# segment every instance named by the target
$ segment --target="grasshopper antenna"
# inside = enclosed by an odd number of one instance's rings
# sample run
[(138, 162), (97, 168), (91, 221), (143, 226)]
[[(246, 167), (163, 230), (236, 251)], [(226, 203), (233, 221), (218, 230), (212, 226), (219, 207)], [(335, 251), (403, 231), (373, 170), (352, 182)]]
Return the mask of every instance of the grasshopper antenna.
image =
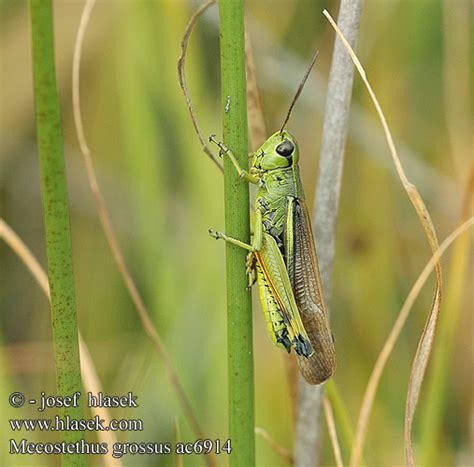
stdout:
[(319, 54), (319, 50), (316, 50), (311, 62), (307, 69), (303, 78), (299, 85), (299, 86), (292, 101), (288, 111), (286, 117), (280, 130), (280, 134), (282, 133), (291, 115), (294, 106), (302, 91), (307, 80), (311, 70)]

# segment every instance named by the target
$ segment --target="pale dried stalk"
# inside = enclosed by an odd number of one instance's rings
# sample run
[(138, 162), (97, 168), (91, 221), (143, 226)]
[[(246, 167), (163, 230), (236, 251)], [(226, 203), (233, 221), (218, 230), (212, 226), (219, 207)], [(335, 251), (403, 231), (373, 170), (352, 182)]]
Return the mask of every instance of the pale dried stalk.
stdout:
[[(407, 398), (405, 421), (405, 447), (407, 464), (412, 467), (414, 463), (411, 436), (411, 430), (413, 417), (433, 342), (441, 300), (442, 274), (439, 261), (435, 264), (436, 282), (433, 302), (413, 362), (410, 377)], [(338, 27), (328, 12), (324, 10), (325, 15), (342, 41), (357, 69), (367, 89), (375, 107), (383, 127), (392, 158), (399, 177), (417, 213), (433, 254), (438, 248), (438, 242), (433, 223), (424, 203), (416, 188), (408, 179), (404, 171), (396, 150), (389, 128), (382, 110), (373, 90), (367, 79), (365, 71), (351, 47)], [(355, 467), (360, 462), (362, 444), (367, 425), (367, 419), (362, 418), (362, 408), (359, 420), (350, 466)]]
[[(340, 42), (335, 40), (325, 108), (323, 129), (320, 153), (319, 172), (313, 220), (322, 284), (326, 303), (330, 304), (331, 275), (333, 266), (337, 214), (342, 175), (344, 152), (346, 139), (353, 78), (353, 66)], [(299, 382), (295, 446), (295, 464), (299, 467), (312, 467), (318, 462), (320, 446), (320, 418), (322, 387), (308, 385), (301, 376)], [(352, 44), (356, 45), (363, 0), (341, 0), (338, 20)]]
[[(178, 419), (176, 416), (175, 421), (175, 444), (182, 442), (181, 433), (181, 431), (179, 425)], [(183, 456), (181, 455), (176, 455), (175, 458), (175, 467), (183, 467)]]
[(255, 433), (260, 436), (264, 439), (272, 450), (290, 465), (294, 464), (293, 463), (293, 459), (289, 451), (277, 443), (266, 430), (260, 427), (255, 427)]
[(342, 458), (340, 447), (337, 436), (334, 417), (329, 399), (325, 396), (322, 403), (328, 428), (331, 443), (335, 457), (337, 467), (343, 467), (343, 463)]
[(255, 72), (255, 65), (253, 57), (253, 52), (249, 35), (246, 28), (245, 41), (246, 67), (247, 101), (247, 107), (249, 126), (249, 131), (252, 150), (255, 150), (261, 146), (267, 137), (267, 132), (260, 100)]
[[(0, 236), (25, 265), (47, 297), (48, 301), (50, 300), (50, 290), (47, 275), (33, 254), (27, 246), (11, 227), (0, 217)], [(103, 391), (102, 386), (90, 353), (80, 331), (78, 331), (81, 371), (83, 383), (86, 391), (95, 394)], [(113, 431), (98, 431), (97, 435), (100, 441), (112, 446), (117, 440)], [(111, 419), (107, 409), (103, 407), (90, 407), (91, 412), (107, 423), (109, 423)], [(121, 460), (113, 457), (111, 450), (104, 458), (104, 464), (110, 467), (117, 467), (122, 465)]]
[[(204, 435), (199, 424), (188, 399), (174, 369), (161, 337), (156, 330), (128, 268), (116, 237), (105, 202), (99, 187), (91, 156), (91, 152), (87, 144), (84, 131), (80, 107), (80, 90), (79, 83), (82, 46), (86, 29), (95, 0), (87, 0), (81, 18), (74, 49), (72, 80), (72, 91), (74, 120), (80, 148), (84, 159), (88, 181), (95, 201), (97, 211), (103, 230), (117, 266), (137, 311), (144, 330), (150, 339), (161, 359), (164, 367), (185, 415), (194, 433), (197, 438), (204, 439)], [(214, 459), (210, 455), (205, 458), (209, 465), (214, 465)]]

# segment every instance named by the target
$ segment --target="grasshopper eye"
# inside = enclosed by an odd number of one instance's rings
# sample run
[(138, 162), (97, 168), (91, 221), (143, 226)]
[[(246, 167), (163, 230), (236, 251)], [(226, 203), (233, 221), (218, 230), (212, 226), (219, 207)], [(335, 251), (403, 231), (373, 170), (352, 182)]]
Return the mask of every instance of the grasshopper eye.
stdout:
[(291, 156), (294, 150), (294, 145), (291, 141), (287, 140), (284, 140), (283, 142), (279, 144), (276, 148), (276, 152), (280, 155), (287, 158)]

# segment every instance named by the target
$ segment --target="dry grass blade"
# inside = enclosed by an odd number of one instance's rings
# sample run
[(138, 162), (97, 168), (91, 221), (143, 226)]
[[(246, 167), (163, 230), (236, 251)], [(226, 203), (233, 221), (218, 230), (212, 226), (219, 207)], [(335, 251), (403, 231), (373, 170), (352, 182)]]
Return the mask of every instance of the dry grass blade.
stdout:
[[(203, 433), (182, 386), (172, 365), (162, 339), (155, 328), (138, 290), (125, 262), (124, 257), (117, 240), (104, 199), (100, 190), (93, 165), (90, 151), (85, 138), (80, 108), (80, 98), (79, 87), (81, 52), (86, 29), (95, 0), (88, 0), (83, 10), (74, 49), (72, 81), (73, 109), (74, 117), (80, 148), (84, 158), (88, 180), (95, 202), (100, 222), (118, 268), (131, 297), (140, 318), (145, 332), (152, 342), (163, 363), (164, 367), (185, 415), (196, 437), (204, 439)], [(206, 460), (210, 466), (215, 464), (214, 459), (206, 455)]]
[(323, 408), (327, 424), (332, 447), (336, 462), (337, 467), (343, 467), (343, 463), (342, 458), (340, 447), (337, 436), (334, 417), (330, 402), (326, 396), (323, 396)]
[(255, 150), (263, 144), (267, 137), (267, 132), (259, 95), (255, 72), (255, 65), (253, 57), (253, 52), (250, 38), (247, 30), (246, 29), (245, 40), (246, 66), (247, 100), (247, 108), (249, 124), (249, 129), (252, 149)]
[(208, 2), (198, 7), (191, 17), (185, 29), (181, 43), (181, 54), (178, 60), (177, 65), (179, 82), (192, 120), (195, 131), (202, 145), (202, 149), (216, 165), (222, 173), (223, 171), (223, 167), (208, 146), (206, 140), (203, 136), (193, 109), (187, 86), (185, 70), (186, 56), (189, 39), (195, 24), (199, 18), (211, 5), (215, 3), (215, 0), (209, 0)]
[(470, 168), (469, 173), (468, 179), (466, 185), (466, 189), (464, 194), (461, 212), (465, 215), (471, 212), (472, 208), (473, 201), (474, 187), (474, 161), (473, 161)]
[[(182, 441), (181, 436), (181, 430), (180, 430), (178, 418), (176, 416), (175, 421), (175, 445), (180, 442)], [(183, 467), (183, 456), (181, 455), (176, 454), (175, 457), (175, 467)]]
[[(50, 300), (50, 290), (47, 275), (33, 254), (27, 246), (10, 226), (0, 217), (0, 236), (25, 265), (45, 294), (48, 300)], [(87, 346), (80, 332), (78, 333), (80, 354), (81, 372), (84, 386), (86, 391), (97, 394), (103, 390), (93, 361)], [(97, 435), (100, 441), (107, 443), (108, 446), (112, 446), (117, 440), (112, 431), (98, 431)], [(111, 420), (107, 408), (103, 407), (91, 407), (92, 413), (102, 419), (107, 423)], [(104, 464), (110, 467), (117, 467), (122, 465), (121, 459), (114, 459), (110, 453), (104, 457)]]
[[(473, 237), (466, 233), (458, 239), (453, 249), (449, 263), (449, 271), (445, 289), (444, 314), (441, 318), (438, 327), (437, 345), (434, 349), (424, 400), (424, 410), (421, 416), (420, 439), (420, 465), (435, 465), (438, 454), (442, 448), (443, 443), (441, 433), (444, 433), (443, 425), (446, 415), (447, 394), (450, 390), (451, 379), (446, 377), (453, 360), (454, 349), (457, 338), (456, 334), (459, 329), (459, 319), (464, 299), (463, 292), (466, 288), (471, 248)], [(472, 212), (474, 188), (474, 164), (473, 164), (468, 178), (463, 200), (460, 221), (465, 221)]]
[[(407, 397), (405, 415), (405, 452), (407, 465), (414, 466), (414, 460), (413, 449), (411, 439), (411, 432), (414, 414), (421, 386), (431, 350), (436, 326), (438, 311), (436, 309), (436, 313), (432, 311), (424, 328), (421, 340), (420, 340), (412, 366)], [(471, 217), (459, 227), (444, 241), (439, 249), (438, 259), (450, 243), (468, 228), (474, 224), (474, 217)], [(432, 270), (433, 264), (430, 265)]]
[(289, 451), (277, 443), (270, 435), (266, 430), (260, 427), (255, 427), (255, 433), (263, 438), (274, 452), (278, 455), (290, 465), (293, 465), (293, 459)]
[[(407, 399), (407, 407), (405, 423), (407, 463), (413, 466), (413, 458), (411, 438), (411, 425), (421, 386), (430, 354), (440, 307), (442, 280), (441, 266), (439, 261), (435, 264), (436, 282), (433, 301), (427, 321), (421, 337), (413, 363), (409, 384)], [(396, 150), (391, 133), (380, 105), (367, 79), (365, 71), (357, 57), (332, 18), (325, 9), (324, 14), (332, 25), (351, 57), (369, 93), (381, 121), (393, 161), (400, 179), (417, 213), (433, 253), (438, 249), (438, 242), (435, 230), (428, 211), (416, 188), (408, 179), (404, 171)], [(362, 443), (365, 433), (366, 426), (358, 424), (355, 443), (351, 461), (351, 466), (357, 465), (360, 459)]]
[(438, 262), (440, 257), (453, 241), (462, 233), (474, 224), (474, 218), (470, 218), (453, 232), (450, 236), (446, 238), (439, 248), (435, 252), (421, 273), (410, 291), (394, 324), (379, 356), (369, 379), (360, 412), (351, 460), (351, 465), (357, 465), (356, 463), (352, 464), (352, 462), (358, 462), (359, 459), (355, 457), (354, 453), (361, 455), (364, 440), (370, 413), (381, 376), (384, 368), (392, 351), (414, 303), (426, 281)]

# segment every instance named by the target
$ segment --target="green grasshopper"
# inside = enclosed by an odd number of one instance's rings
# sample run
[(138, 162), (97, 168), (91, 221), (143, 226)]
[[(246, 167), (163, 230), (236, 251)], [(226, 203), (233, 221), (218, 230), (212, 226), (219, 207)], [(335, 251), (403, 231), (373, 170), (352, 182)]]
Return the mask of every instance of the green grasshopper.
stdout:
[(210, 140), (218, 145), (221, 157), (228, 157), (242, 179), (257, 186), (255, 205), (255, 217), (252, 244), (248, 244), (219, 232), (209, 229), (209, 234), (216, 239), (222, 239), (249, 251), (247, 258), (247, 272), (249, 276), (249, 288), (254, 282), (251, 272), (255, 271), (262, 305), (270, 335), (275, 344), (289, 352), (294, 348), (302, 375), (311, 384), (319, 384), (327, 380), (335, 370), (335, 350), (323, 296), (317, 257), (308, 210), (306, 206), (298, 167), (299, 153), (295, 138), (285, 128), (294, 104), (302, 89), (316, 58), (316, 54), (293, 100), (281, 130), (269, 137), (257, 151), (250, 156), (252, 160), (249, 171), (242, 169), (231, 150), (211, 136)]

